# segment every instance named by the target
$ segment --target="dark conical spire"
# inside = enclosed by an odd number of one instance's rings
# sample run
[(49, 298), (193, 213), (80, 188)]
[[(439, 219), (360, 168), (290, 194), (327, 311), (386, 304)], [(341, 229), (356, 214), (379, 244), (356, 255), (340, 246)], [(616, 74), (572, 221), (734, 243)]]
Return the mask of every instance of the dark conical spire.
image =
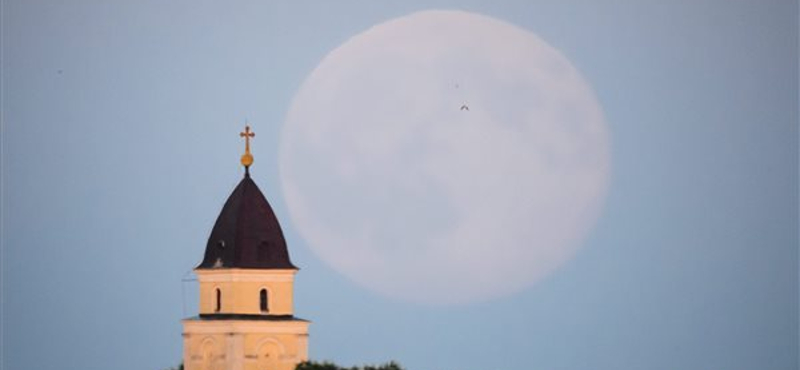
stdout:
[(255, 136), (247, 124), (244, 131), (239, 136), (245, 139), (245, 153), (240, 160), (245, 169), (244, 177), (226, 201), (217, 219), (208, 241), (204, 258), (198, 269), (225, 268), (281, 269), (297, 269), (290, 261), (284, 237), (278, 221), (270, 205), (260, 190), (250, 177), (249, 168), (253, 162), (249, 140)]
[(270, 205), (247, 171), (245, 175), (229, 197), (218, 217), (208, 240), (203, 262), (196, 268), (242, 268), (265, 269), (296, 269), (290, 260), (285, 240), (279, 223)]

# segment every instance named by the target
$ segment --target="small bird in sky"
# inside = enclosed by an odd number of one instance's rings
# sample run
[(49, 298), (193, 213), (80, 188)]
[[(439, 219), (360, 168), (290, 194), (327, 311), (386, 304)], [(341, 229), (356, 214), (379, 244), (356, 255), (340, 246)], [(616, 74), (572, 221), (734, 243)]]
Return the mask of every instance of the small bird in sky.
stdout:
[(461, 110), (465, 110), (469, 111), (469, 107), (465, 104), (461, 106), (460, 109)]

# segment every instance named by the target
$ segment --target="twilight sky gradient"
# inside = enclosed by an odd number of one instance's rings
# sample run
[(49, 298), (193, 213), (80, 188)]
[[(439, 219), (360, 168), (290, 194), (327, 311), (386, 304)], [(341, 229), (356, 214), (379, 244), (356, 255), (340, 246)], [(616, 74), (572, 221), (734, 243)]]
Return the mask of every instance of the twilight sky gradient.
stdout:
[[(219, 209), (241, 176), (239, 132), (247, 118), (255, 130), (253, 177), (270, 201), (282, 224), (294, 263), (302, 268), (296, 280), (296, 315), (311, 320), (310, 356), (347, 365), (396, 359), (411, 370), (646, 369), (796, 369), (798, 365), (798, 9), (797, 1), (433, 1), (379, 2), (53, 1), (2, 1), (2, 220), (1, 224), (2, 332), (0, 367), (4, 370), (94, 369), (157, 370), (179, 363), (181, 355), (180, 318), (195, 313), (196, 286), (180, 281), (202, 259), (203, 248)], [(460, 306), (435, 308), (389, 299), (356, 285), (321, 261), (291, 223), (278, 171), (278, 144), (292, 97), (324, 56), (350, 38), (377, 23), (425, 9), (465, 10), (501, 19), (535, 33), (566, 56), (595, 90), (611, 133), (611, 172), (607, 200), (597, 223), (574, 259), (537, 285), (505, 298)]]

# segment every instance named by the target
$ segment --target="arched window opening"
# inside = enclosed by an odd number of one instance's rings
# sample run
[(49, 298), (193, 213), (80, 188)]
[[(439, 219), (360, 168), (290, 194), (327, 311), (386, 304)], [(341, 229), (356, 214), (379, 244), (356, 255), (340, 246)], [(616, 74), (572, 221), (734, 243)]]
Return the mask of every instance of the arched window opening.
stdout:
[(266, 289), (261, 289), (260, 294), (260, 309), (262, 313), (267, 313), (268, 311), (268, 293)]
[(219, 288), (217, 288), (216, 291), (216, 301), (215, 312), (220, 312), (221, 310), (221, 292)]

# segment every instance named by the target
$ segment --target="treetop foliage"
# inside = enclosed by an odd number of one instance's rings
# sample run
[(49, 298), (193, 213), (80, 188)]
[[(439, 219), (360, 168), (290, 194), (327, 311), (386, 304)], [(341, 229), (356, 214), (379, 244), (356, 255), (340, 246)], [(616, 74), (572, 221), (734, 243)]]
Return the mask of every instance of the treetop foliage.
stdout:
[[(348, 367), (341, 367), (329, 361), (318, 362), (312, 361), (300, 362), (296, 367), (295, 370), (405, 370), (400, 364), (394, 361), (379, 365), (369, 365)], [(164, 370), (184, 370), (184, 366), (182, 362), (179, 366), (166, 369)]]
[(348, 367), (341, 367), (329, 361), (318, 362), (312, 361), (300, 362), (296, 367), (295, 370), (406, 370), (395, 361), (392, 361), (379, 365), (369, 365)]

